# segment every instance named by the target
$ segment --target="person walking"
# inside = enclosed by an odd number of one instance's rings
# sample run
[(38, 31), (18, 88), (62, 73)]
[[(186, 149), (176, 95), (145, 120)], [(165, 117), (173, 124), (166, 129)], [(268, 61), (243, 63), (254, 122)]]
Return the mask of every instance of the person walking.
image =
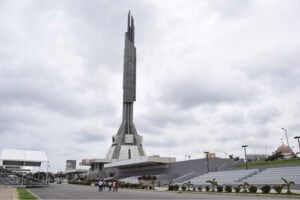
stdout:
[(119, 185), (119, 181), (117, 179), (115, 182), (115, 189), (117, 193), (118, 191)]
[(113, 190), (113, 192), (116, 192), (116, 180), (114, 180), (112, 184)]
[(112, 181), (109, 181), (108, 185), (109, 187), (109, 192), (110, 192), (112, 188), (112, 183), (113, 185)]
[(103, 184), (104, 184), (102, 180), (101, 180), (98, 182), (99, 192), (102, 192), (103, 188)]

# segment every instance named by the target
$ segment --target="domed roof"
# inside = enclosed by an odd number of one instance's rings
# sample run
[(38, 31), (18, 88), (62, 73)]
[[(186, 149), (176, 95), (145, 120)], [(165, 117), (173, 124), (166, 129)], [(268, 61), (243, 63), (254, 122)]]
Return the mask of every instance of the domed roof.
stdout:
[(279, 146), (276, 151), (279, 152), (281, 152), (283, 154), (292, 154), (293, 152), (291, 148), (288, 146), (283, 144)]

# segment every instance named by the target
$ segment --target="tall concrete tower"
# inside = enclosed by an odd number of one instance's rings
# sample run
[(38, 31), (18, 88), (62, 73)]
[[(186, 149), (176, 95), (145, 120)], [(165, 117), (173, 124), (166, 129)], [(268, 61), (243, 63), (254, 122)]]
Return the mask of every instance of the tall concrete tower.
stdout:
[(112, 145), (107, 153), (106, 158), (109, 159), (129, 159), (141, 156), (145, 156), (142, 144), (142, 136), (138, 136), (133, 120), (133, 104), (136, 99), (136, 49), (134, 45), (135, 28), (134, 24), (134, 20), (129, 11), (128, 16), (128, 20), (127, 31), (125, 34), (124, 64), (123, 79), (123, 113), (122, 122), (120, 127), (116, 135), (112, 137)]

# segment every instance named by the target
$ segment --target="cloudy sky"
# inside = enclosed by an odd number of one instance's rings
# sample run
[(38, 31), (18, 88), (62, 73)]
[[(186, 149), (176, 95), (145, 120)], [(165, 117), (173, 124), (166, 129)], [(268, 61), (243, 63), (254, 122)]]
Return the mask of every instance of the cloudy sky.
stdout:
[(225, 153), (243, 156), (241, 145), (249, 144), (248, 153), (270, 153), (286, 139), (281, 127), (287, 127), (290, 145), (294, 147), (294, 151), (298, 151), (298, 143), (292, 138), (300, 133), (300, 1), (291, 1), (246, 1), (234, 0), (230, 1), (154, 0), (135, 1), (65, 0), (31, 1), (12, 0), (0, 2), (0, 151), (5, 148), (40, 150), (46, 151), (50, 160), (52, 171), (64, 169), (66, 159), (103, 158), (111, 144), (111, 137), (116, 133), (121, 122), (124, 33), (126, 29), (127, 12), (130, 8), (135, 18), (137, 57), (137, 100), (135, 104), (135, 123), (138, 131), (144, 138), (144, 145), (147, 155), (159, 154), (165, 156), (176, 156), (178, 160), (183, 160), (186, 155), (191, 155), (191, 159), (203, 157), (203, 151), (216, 152), (218, 157), (224, 157)]

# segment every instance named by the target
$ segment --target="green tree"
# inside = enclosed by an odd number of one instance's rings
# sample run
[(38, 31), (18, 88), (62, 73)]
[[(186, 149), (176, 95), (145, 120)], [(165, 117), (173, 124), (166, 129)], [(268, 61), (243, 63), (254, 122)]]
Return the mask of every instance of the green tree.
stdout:
[(194, 185), (190, 182), (192, 181), (189, 181), (183, 184), (183, 185), (187, 187), (187, 191), (192, 191), (190, 189), (194, 187)]
[(281, 178), (284, 182), (284, 184), (282, 184), (282, 187), (285, 187), (286, 185), (287, 189), (287, 194), (291, 194), (292, 193), (290, 189), (291, 185), (295, 185), (295, 182), (286, 180), (287, 179)]
[(218, 181), (217, 183), (216, 179), (211, 179), (213, 180), (207, 180), (206, 182), (211, 184), (212, 186), (212, 192), (215, 192), (215, 187), (219, 186), (218, 185)]

